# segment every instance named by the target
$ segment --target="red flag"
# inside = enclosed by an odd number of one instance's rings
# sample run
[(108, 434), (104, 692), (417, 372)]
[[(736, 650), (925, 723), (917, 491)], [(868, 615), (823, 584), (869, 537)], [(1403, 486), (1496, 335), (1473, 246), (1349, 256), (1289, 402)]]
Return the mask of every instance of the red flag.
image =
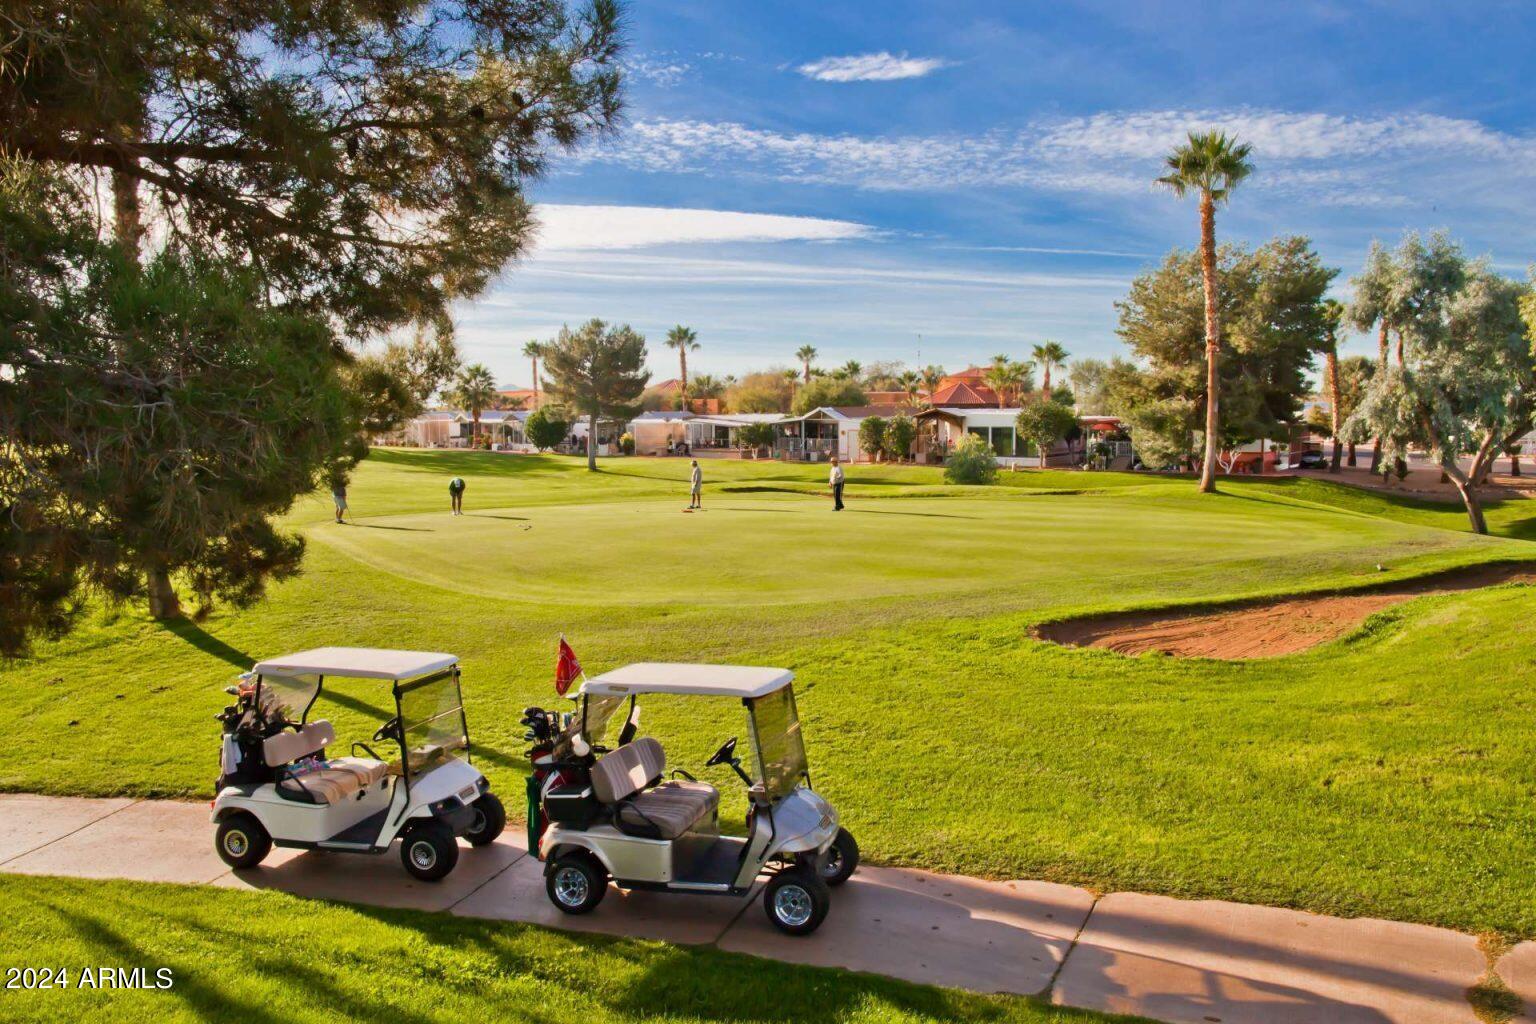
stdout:
[(571, 685), (582, 673), (582, 668), (574, 652), (562, 634), (559, 643), (554, 685), (558, 695), (564, 696)]

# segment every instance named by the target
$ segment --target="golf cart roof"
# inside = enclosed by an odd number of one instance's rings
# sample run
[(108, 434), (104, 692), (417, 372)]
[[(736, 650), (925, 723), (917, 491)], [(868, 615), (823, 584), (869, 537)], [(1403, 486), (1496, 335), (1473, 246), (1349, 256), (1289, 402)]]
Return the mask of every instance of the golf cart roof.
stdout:
[(586, 680), (580, 692), (589, 695), (624, 695), (652, 693), (727, 696), (741, 698), (755, 698), (771, 693), (791, 683), (794, 677), (792, 672), (780, 668), (673, 663), (635, 663)]
[(253, 669), (254, 673), (287, 676), (329, 676), (394, 680), (411, 679), (449, 668), (457, 663), (457, 657), (451, 654), (367, 648), (323, 647), (258, 662)]

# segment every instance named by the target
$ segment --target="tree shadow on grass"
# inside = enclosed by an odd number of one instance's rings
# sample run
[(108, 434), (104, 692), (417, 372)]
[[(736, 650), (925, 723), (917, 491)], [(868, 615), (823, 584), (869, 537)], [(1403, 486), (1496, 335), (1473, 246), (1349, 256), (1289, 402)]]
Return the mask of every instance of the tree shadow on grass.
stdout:
[(978, 520), (982, 517), (949, 513), (877, 510), (853, 508), (847, 509), (847, 511), (865, 515), (900, 516), (932, 518), (942, 518), (972, 520)]
[(359, 521), (352, 521), (347, 524), (348, 525), (364, 528), (408, 532), (437, 532), (428, 528), (407, 527), (401, 526), (390, 526), (379, 524), (368, 523)]
[(246, 653), (209, 634), (194, 622), (185, 618), (162, 620), (156, 623), (162, 628), (195, 647), (199, 650), (218, 658), (243, 671), (252, 667), (256, 660)]

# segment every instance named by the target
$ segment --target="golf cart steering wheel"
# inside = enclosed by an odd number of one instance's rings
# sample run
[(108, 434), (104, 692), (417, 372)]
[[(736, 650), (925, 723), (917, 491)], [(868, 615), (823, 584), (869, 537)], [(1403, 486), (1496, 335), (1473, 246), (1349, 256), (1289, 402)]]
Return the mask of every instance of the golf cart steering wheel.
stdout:
[(706, 767), (710, 767), (733, 762), (735, 748), (738, 742), (737, 737), (732, 737), (723, 744), (706, 762)]
[(396, 738), (399, 729), (400, 721), (398, 716), (390, 719), (380, 726), (371, 737), (374, 742), (380, 742)]

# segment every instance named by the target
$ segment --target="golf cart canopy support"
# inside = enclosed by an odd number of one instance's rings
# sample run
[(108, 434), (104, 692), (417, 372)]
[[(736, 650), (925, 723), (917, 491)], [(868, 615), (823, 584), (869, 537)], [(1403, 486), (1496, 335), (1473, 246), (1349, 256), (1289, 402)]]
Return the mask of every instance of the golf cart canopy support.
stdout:
[(366, 648), (322, 647), (256, 663), (252, 671), (259, 675), (274, 675), (291, 677), (328, 676), (348, 678), (371, 678), (397, 681), (411, 679), (453, 667), (458, 659), (450, 654)]
[(635, 663), (603, 674), (584, 682), (580, 693), (589, 696), (626, 696), (648, 693), (721, 696), (751, 699), (768, 695), (790, 684), (794, 678), (793, 672), (779, 668), (668, 663)]

